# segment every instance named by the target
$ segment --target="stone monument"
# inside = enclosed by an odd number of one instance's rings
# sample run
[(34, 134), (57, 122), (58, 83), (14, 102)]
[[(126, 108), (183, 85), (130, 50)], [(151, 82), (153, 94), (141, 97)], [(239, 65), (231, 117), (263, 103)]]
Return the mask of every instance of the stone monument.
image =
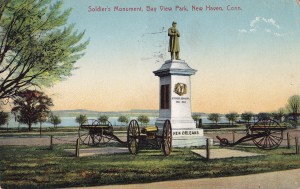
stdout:
[[(178, 30), (176, 28), (176, 22), (172, 22), (172, 27), (168, 31), (168, 36), (170, 37), (169, 44), (169, 51), (171, 54), (171, 60), (167, 60), (161, 67), (161, 68), (153, 72), (157, 76), (160, 78), (160, 99), (159, 101), (160, 105), (159, 113), (159, 117), (156, 121), (155, 125), (160, 128), (164, 128), (163, 127), (165, 120), (169, 119), (171, 123), (172, 127), (172, 131), (173, 137), (172, 145), (175, 147), (181, 147), (198, 146), (205, 145), (207, 137), (203, 137), (203, 129), (196, 128), (196, 122), (192, 119), (191, 104), (191, 82), (190, 77), (195, 74), (198, 70), (193, 69), (183, 60), (179, 60), (179, 53), (180, 49), (179, 44), (179, 39), (180, 35)], [(175, 55), (175, 61), (174, 58), (174, 53)]]

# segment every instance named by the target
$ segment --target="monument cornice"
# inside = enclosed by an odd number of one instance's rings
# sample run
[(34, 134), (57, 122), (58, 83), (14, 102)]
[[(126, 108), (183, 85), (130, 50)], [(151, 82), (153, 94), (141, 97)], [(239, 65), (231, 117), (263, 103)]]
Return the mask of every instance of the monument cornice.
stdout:
[(156, 76), (160, 76), (175, 75), (179, 75), (188, 76), (193, 75), (198, 71), (194, 69), (193, 69), (183, 60), (167, 60), (161, 67), (161, 68), (153, 72)]

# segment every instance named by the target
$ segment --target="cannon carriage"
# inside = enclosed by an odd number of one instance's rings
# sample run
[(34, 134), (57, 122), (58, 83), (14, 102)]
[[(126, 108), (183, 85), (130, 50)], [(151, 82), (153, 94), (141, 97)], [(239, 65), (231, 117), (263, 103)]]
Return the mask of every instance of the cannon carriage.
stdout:
[(138, 154), (139, 150), (144, 147), (149, 146), (153, 148), (160, 149), (162, 150), (164, 155), (167, 156), (171, 153), (172, 149), (172, 129), (171, 124), (169, 120), (166, 120), (162, 129), (159, 128), (155, 126), (151, 126), (145, 127), (141, 129), (137, 121), (136, 120), (132, 120), (129, 125), (128, 127), (127, 134), (127, 140), (129, 152), (132, 154)]
[(99, 120), (92, 119), (88, 119), (87, 121), (80, 125), (78, 132), (78, 135), (82, 144), (91, 145), (105, 144), (112, 140), (118, 141), (118, 142), (122, 144), (126, 144), (126, 141), (123, 141), (115, 135), (114, 134), (112, 124), (108, 121), (104, 122), (100, 122)]
[(286, 126), (282, 125), (279, 124), (276, 120), (270, 119), (264, 119), (258, 121), (252, 125), (247, 126), (246, 131), (246, 135), (235, 142), (230, 143), (228, 139), (217, 136), (217, 138), (220, 142), (221, 147), (222, 146), (233, 146), (239, 144), (243, 142), (251, 141), (255, 144), (254, 145), (261, 149), (266, 150), (270, 150), (279, 147), (283, 139), (283, 133), (287, 128)]

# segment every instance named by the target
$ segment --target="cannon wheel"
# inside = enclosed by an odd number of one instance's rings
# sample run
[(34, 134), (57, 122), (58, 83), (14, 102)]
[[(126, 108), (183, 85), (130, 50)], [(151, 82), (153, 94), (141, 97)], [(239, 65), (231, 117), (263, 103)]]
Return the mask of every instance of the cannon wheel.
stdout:
[(221, 139), (220, 140), (220, 146), (224, 146), (222, 147), (227, 146), (229, 145), (229, 143), (228, 139), (224, 138), (223, 138)]
[(138, 153), (139, 149), (140, 130), (138, 123), (136, 120), (131, 120), (129, 126), (128, 125), (127, 136), (127, 140), (128, 148), (130, 153), (136, 155)]
[[(111, 139), (112, 138), (107, 135), (108, 134), (113, 134), (113, 129), (112, 124), (108, 121), (105, 123), (104, 124), (104, 125), (108, 125), (109, 126), (108, 130), (103, 130), (101, 131), (103, 132), (99, 133), (101, 137), (101, 139), (100, 143), (104, 144), (108, 143)], [(103, 123), (99, 122), (101, 123), (98, 124), (103, 125)], [(107, 132), (109, 133), (106, 133)]]
[[(80, 126), (78, 131), (78, 135), (82, 144), (91, 145), (95, 145), (99, 144), (102, 138), (102, 136), (97, 133), (94, 128), (97, 126), (95, 125), (99, 125), (99, 121), (97, 120), (92, 120), (90, 119), (88, 120)], [(87, 128), (85, 128), (85, 125), (89, 125), (89, 127)]]
[(162, 149), (165, 156), (167, 156), (171, 153), (172, 147), (172, 129), (171, 124), (169, 120), (166, 120), (164, 124), (163, 130), (162, 145)]
[(258, 148), (266, 150), (269, 150), (277, 148), (281, 143), (283, 139), (283, 130), (279, 123), (277, 121), (270, 119), (268, 120), (261, 120), (255, 123), (250, 129), (251, 130), (253, 134), (261, 134), (262, 136), (263, 137), (253, 139), (253, 142)]

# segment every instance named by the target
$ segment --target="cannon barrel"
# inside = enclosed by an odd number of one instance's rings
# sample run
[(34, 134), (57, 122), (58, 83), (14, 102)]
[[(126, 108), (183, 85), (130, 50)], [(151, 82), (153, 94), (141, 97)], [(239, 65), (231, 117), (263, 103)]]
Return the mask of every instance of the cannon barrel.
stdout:
[(144, 134), (146, 134), (151, 132), (156, 133), (158, 131), (158, 127), (156, 126), (149, 126), (144, 128), (140, 131)]

